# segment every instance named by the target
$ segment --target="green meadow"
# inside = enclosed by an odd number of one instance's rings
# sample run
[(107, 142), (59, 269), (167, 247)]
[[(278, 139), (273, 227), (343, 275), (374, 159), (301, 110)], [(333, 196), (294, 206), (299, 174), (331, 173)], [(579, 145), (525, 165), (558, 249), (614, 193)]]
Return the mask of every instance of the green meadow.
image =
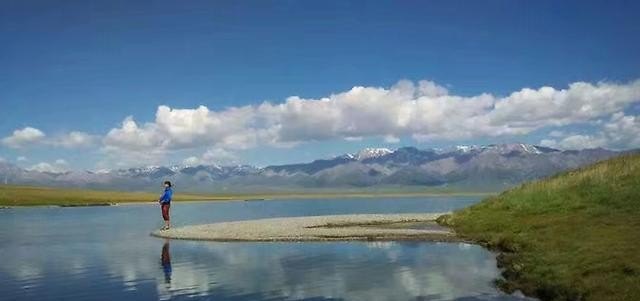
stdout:
[[(41, 206), (48, 205), (71, 206), (105, 205), (122, 203), (153, 202), (159, 197), (160, 193), (111, 191), (79, 189), (58, 188), (27, 186), (0, 185), (0, 206)], [(293, 191), (287, 192), (246, 193), (200, 194), (176, 192), (173, 201), (212, 201), (235, 200), (257, 200), (295, 198), (316, 198), (359, 197), (363, 198), (384, 196), (388, 197), (437, 196), (485, 196), (491, 193), (484, 193), (431, 190), (422, 191), (402, 192), (390, 190), (388, 191), (319, 191), (299, 192)]]
[[(107, 191), (79, 189), (69, 189), (27, 186), (0, 185), (0, 205), (7, 206), (27, 206), (50, 205), (94, 205), (139, 202), (151, 202), (156, 201), (161, 193), (137, 192), (129, 192)], [(229, 197), (208, 195), (188, 194), (180, 194), (175, 197), (176, 201), (193, 200), (226, 200), (230, 199)]]
[(506, 291), (520, 290), (543, 300), (640, 300), (640, 154), (619, 157), (580, 169), (559, 174), (549, 178), (524, 184), (440, 219), (441, 224), (452, 226), (459, 235), (500, 252), (498, 259), (499, 265), (504, 268), (504, 280), (497, 281), (498, 285)]

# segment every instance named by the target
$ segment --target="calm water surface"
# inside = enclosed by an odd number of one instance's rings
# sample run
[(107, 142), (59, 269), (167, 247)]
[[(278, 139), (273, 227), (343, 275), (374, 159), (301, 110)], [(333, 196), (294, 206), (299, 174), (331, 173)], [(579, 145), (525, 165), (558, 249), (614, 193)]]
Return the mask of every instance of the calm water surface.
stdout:
[[(59, 208), (19, 208), (0, 210), (0, 300), (408, 300), (522, 300), (518, 297), (505, 295), (494, 288), (491, 282), (500, 274), (496, 268), (495, 255), (477, 246), (463, 243), (369, 242), (279, 243), (227, 243), (166, 240), (150, 237), (148, 233), (162, 225), (159, 208), (152, 205), (124, 205), (113, 207)], [(275, 200), (260, 202), (228, 202), (174, 203), (172, 217), (176, 226), (211, 222), (271, 217), (364, 213), (441, 212), (463, 207), (479, 200), (473, 197), (429, 198), (326, 199), (320, 200)]]

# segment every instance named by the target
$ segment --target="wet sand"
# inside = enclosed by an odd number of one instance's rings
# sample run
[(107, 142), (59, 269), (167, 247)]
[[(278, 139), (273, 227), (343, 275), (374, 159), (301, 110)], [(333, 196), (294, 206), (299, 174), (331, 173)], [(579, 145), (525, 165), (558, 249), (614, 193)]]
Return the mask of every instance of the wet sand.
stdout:
[[(425, 213), (421, 214), (365, 214), (275, 218), (241, 221), (226, 222), (180, 227), (163, 231), (157, 230), (150, 234), (157, 237), (176, 239), (222, 241), (338, 241), (361, 240), (415, 240), (438, 241), (453, 241), (458, 240), (452, 231), (447, 228), (440, 227), (435, 223), (435, 219), (444, 213)], [(415, 227), (416, 223), (421, 223), (422, 227)], [(405, 222), (408, 227), (402, 227)]]

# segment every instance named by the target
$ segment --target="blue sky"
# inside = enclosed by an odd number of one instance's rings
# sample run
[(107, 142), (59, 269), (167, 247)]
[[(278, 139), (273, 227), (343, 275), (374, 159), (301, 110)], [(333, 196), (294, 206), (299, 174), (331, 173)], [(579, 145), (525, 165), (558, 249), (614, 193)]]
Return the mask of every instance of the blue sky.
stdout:
[[(0, 101), (2, 108), (0, 119), (0, 158), (27, 168), (42, 163), (61, 168), (109, 168), (148, 164), (199, 163), (245, 163), (261, 165), (305, 161), (353, 151), (369, 146), (394, 148), (406, 145), (440, 148), (455, 144), (526, 142), (562, 148), (594, 147), (633, 148), (638, 146), (640, 55), (640, 5), (630, 1), (381, 1), (370, 2), (330, 1), (3, 1), (0, 5)], [(123, 122), (130, 115), (137, 128), (124, 132)], [(164, 120), (157, 120), (160, 105), (169, 108)], [(511, 94), (527, 88), (534, 89), (518, 98)], [(286, 100), (292, 96), (300, 96), (302, 105)], [(492, 95), (490, 100), (477, 99), (483, 92)], [(433, 87), (440, 92), (422, 91), (420, 87)], [(208, 111), (198, 115), (198, 106), (205, 106)], [(353, 87), (363, 87), (364, 92), (353, 91)], [(390, 121), (381, 115), (390, 111)], [(258, 108), (266, 100), (270, 107)]]

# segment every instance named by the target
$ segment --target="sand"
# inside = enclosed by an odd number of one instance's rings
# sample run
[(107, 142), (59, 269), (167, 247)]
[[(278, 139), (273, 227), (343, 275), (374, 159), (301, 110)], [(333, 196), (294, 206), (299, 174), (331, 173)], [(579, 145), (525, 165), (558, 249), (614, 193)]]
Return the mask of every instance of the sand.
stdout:
[(425, 213), (421, 214), (363, 214), (276, 218), (227, 222), (179, 227), (163, 231), (153, 231), (151, 235), (164, 238), (177, 239), (223, 241), (338, 241), (361, 240), (411, 240), (450, 241), (457, 240), (453, 232), (446, 228), (440, 227), (435, 223), (435, 219), (444, 213)]

